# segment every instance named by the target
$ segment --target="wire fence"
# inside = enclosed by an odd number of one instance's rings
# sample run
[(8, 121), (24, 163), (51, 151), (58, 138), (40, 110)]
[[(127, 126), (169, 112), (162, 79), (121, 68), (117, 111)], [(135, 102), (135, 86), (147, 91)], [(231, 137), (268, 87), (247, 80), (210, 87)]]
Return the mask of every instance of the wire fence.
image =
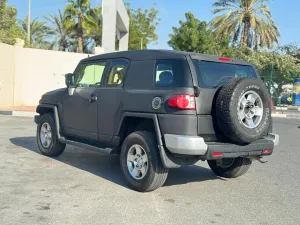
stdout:
[[(271, 97), (275, 105), (282, 104), (292, 104), (293, 98), (293, 90), (292, 85), (294, 84), (294, 80), (293, 79), (289, 82), (284, 82), (285, 79), (282, 73), (278, 70), (272, 66), (269, 67), (269, 68), (262, 70), (259, 71), (259, 73), (266, 86)], [(283, 84), (287, 84), (290, 83), (290, 87), (286, 89), (282, 89), (283, 85)], [(300, 79), (300, 73), (296, 74), (291, 77), (299, 77)], [(284, 95), (283, 100), (282, 99), (282, 95), (283, 97)]]

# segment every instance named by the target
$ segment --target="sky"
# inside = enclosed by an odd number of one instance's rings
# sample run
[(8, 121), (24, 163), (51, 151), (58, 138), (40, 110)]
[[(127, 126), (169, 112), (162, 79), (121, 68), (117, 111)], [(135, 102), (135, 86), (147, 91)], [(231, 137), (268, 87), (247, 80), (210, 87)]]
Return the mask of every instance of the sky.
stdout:
[[(159, 39), (156, 43), (152, 43), (147, 47), (157, 49), (170, 49), (167, 43), (169, 40), (169, 35), (172, 31), (172, 27), (178, 26), (178, 21), (184, 19), (184, 14), (189, 11), (193, 13), (198, 19), (207, 21), (209, 22), (213, 17), (211, 11), (214, 0), (128, 0), (124, 2), (130, 2), (133, 8), (152, 8), (156, 2), (156, 7), (159, 11), (160, 24), (157, 28), (157, 32)], [(271, 0), (269, 4), (268, 4), (271, 10), (273, 19), (281, 32), (280, 45), (291, 43), (296, 43), (300, 44), (300, 0)], [(34, 18), (38, 17), (42, 19), (44, 15), (56, 13), (58, 9), (63, 9), (66, 3), (66, 0), (31, 0), (31, 17)], [(18, 10), (18, 19), (25, 18), (28, 12), (27, 0), (8, 0), (8, 5), (14, 5)], [(101, 0), (90, 0), (92, 5), (101, 5)]]

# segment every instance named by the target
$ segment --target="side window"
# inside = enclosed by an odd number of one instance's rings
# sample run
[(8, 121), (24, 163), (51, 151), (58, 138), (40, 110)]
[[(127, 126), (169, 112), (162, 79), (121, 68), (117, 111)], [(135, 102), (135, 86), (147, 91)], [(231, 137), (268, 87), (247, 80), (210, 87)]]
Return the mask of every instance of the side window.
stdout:
[(189, 66), (186, 60), (176, 59), (172, 60), (157, 60), (156, 62), (155, 79), (155, 86), (160, 87), (192, 87), (192, 77)]
[(173, 70), (172, 63), (168, 62), (163, 62), (165, 63), (158, 63), (156, 67), (156, 79), (155, 79), (157, 87), (158, 86), (172, 86), (173, 82)]
[(122, 87), (123, 85), (124, 80), (126, 71), (126, 68), (128, 64), (128, 62), (124, 61), (113, 61), (110, 68), (107, 78), (106, 85), (108, 87)]
[(96, 63), (88, 64), (84, 64), (80, 65), (79, 69), (76, 71), (75, 76), (75, 83), (80, 87), (91, 87), (100, 86), (100, 84), (104, 71), (106, 63), (104, 62), (98, 62)]

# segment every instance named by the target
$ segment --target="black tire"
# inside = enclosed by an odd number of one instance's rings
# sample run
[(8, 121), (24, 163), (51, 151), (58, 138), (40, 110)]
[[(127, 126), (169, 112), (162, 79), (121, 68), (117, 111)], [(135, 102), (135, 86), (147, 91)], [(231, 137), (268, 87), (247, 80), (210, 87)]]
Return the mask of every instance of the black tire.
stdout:
[[(228, 178), (235, 178), (241, 176), (246, 173), (249, 169), (252, 163), (252, 162), (250, 159), (246, 158), (238, 158), (234, 159), (231, 159), (234, 161), (228, 165), (230, 166), (221, 166), (223, 162), (221, 159), (219, 162), (216, 160), (208, 160), (208, 164), (212, 171), (218, 176)], [(224, 159), (227, 160), (229, 159)]]
[[(58, 156), (62, 154), (66, 146), (66, 144), (60, 143), (57, 136), (57, 132), (54, 120), (53, 115), (52, 113), (46, 113), (42, 115), (39, 123), (37, 127), (37, 141), (39, 149), (42, 154), (50, 157), (54, 157)], [(44, 146), (41, 142), (41, 131), (42, 125), (46, 123), (49, 124), (51, 128), (51, 142), (49, 146), (47, 147)]]
[[(154, 133), (147, 131), (138, 131), (128, 135), (123, 143), (121, 151), (120, 160), (122, 171), (127, 182), (130, 187), (135, 190), (141, 192), (149, 192), (159, 188), (164, 184), (167, 178), (168, 173), (168, 169), (164, 167), (161, 161), (156, 137)], [(127, 166), (127, 156), (128, 152), (133, 145), (140, 145), (145, 151), (147, 155), (148, 159), (148, 165), (147, 163), (148, 168), (146, 173), (144, 177), (140, 179), (136, 179), (131, 175)]]
[[(271, 110), (270, 99), (267, 91), (263, 83), (259, 79), (245, 78), (236, 78), (231, 80), (224, 86), (221, 89), (218, 93), (216, 100), (215, 112), (217, 124), (218, 127), (224, 136), (233, 141), (237, 143), (246, 144), (262, 138), (263, 136), (267, 135), (272, 122), (271, 119)], [(257, 119), (257, 123), (255, 127), (247, 127), (242, 123), (246, 123), (239, 119), (238, 115), (239, 99), (243, 96), (250, 92), (255, 93), (260, 97), (261, 101), (255, 101), (255, 103), (260, 102), (262, 103), (263, 107), (262, 106), (263, 112), (261, 118), (261, 120)], [(254, 120), (259, 117), (254, 116), (253, 119)], [(245, 116), (245, 121), (247, 119)]]

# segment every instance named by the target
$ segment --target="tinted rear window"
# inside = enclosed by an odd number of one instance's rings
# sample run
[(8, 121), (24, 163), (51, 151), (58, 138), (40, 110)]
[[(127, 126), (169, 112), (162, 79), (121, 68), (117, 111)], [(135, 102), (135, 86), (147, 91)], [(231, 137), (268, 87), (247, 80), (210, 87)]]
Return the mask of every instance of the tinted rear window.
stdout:
[(200, 87), (205, 88), (215, 88), (226, 83), (231, 79), (237, 77), (256, 77), (256, 75), (255, 71), (252, 66), (244, 65), (239, 65), (223, 63), (205, 61), (193, 60), (194, 65), (197, 73), (199, 84)]
[(157, 60), (156, 62), (155, 79), (155, 86), (160, 87), (192, 87), (192, 78), (189, 66), (186, 60), (179, 60), (174, 59), (176, 60)]

